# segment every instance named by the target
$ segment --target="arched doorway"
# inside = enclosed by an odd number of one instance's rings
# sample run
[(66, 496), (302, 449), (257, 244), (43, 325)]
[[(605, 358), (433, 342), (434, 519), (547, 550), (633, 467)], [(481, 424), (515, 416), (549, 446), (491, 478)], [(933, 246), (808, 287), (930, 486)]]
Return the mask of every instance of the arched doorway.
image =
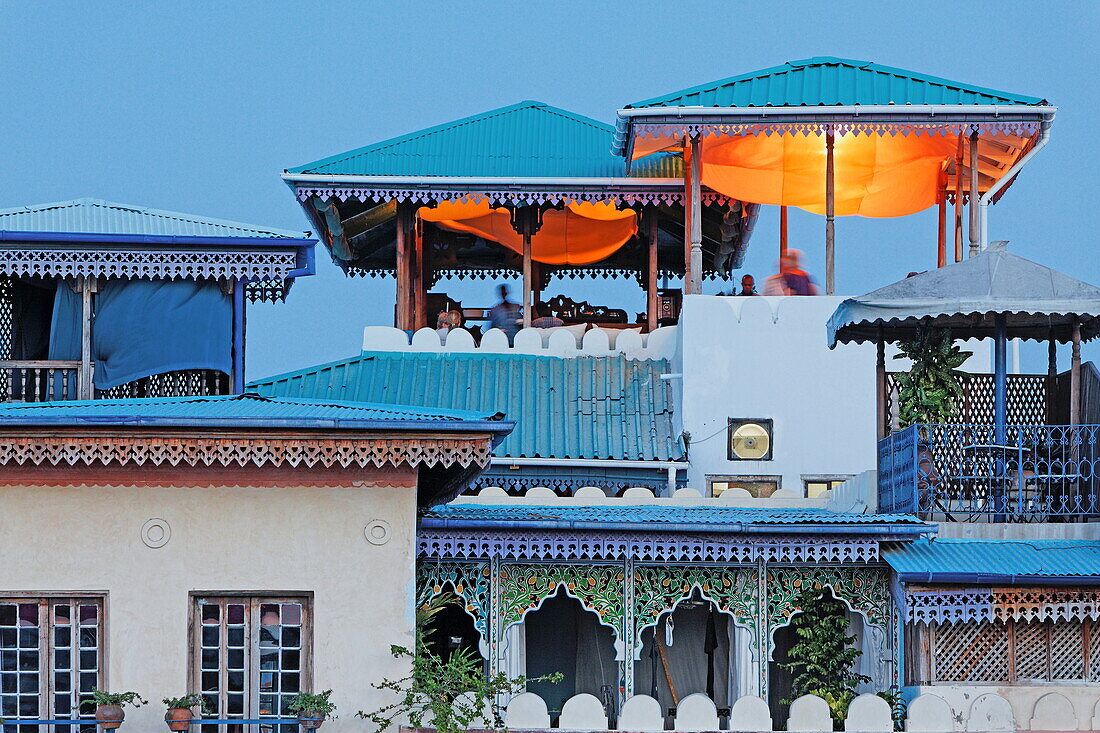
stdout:
[[(735, 626), (728, 615), (722, 612), (696, 589), (690, 598), (678, 602), (672, 611), (661, 615), (656, 626), (643, 630), (641, 654), (634, 665), (635, 693), (655, 696), (664, 711), (675, 708), (680, 700), (693, 693), (702, 693), (711, 698), (719, 709), (728, 708), (738, 695), (738, 648), (748, 644), (748, 631)], [(740, 639), (739, 631), (744, 631), (745, 639)]]
[(554, 718), (566, 700), (578, 693), (589, 693), (607, 702), (616, 696), (619, 685), (618, 672), (619, 666), (615, 659), (614, 637), (611, 629), (601, 624), (596, 614), (584, 608), (580, 601), (568, 595), (564, 588), (559, 588), (555, 595), (545, 600), (539, 608), (527, 614), (522, 625), (525, 650), (525, 674), (529, 679), (561, 672), (563, 680), (558, 683), (543, 681), (528, 683), (527, 690), (542, 696)]
[(460, 598), (452, 595), (431, 621), (426, 638), (428, 651), (446, 660), (458, 649), (466, 649), (484, 664), (484, 658), (480, 649), (481, 638), (470, 615), (466, 611)]

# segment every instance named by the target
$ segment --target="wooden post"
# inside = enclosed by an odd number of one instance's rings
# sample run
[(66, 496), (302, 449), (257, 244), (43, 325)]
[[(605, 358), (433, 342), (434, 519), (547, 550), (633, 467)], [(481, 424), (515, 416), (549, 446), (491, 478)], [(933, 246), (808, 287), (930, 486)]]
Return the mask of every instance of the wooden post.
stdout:
[(522, 277), (522, 288), (523, 292), (522, 305), (522, 319), (524, 328), (530, 327), (532, 322), (531, 311), (532, 304), (531, 299), (533, 279), (532, 262), (532, 235), (534, 211), (529, 208), (522, 213), (523, 244)]
[(91, 360), (92, 346), (91, 342), (92, 314), (92, 294), (94, 290), (94, 279), (82, 275), (79, 280), (81, 299), (81, 363), (77, 387), (78, 397), (84, 400), (94, 399), (92, 364)]
[(980, 225), (980, 214), (978, 205), (979, 195), (979, 169), (978, 146), (978, 131), (973, 131), (970, 136), (969, 147), (969, 198), (969, 256), (972, 257), (979, 253), (981, 240)]
[(961, 262), (963, 258), (963, 189), (962, 185), (963, 141), (962, 135), (960, 133), (955, 163), (955, 185), (954, 226), (954, 256), (955, 262)]
[(788, 248), (788, 207), (784, 205), (780, 205), (780, 242), (779, 253), (780, 259), (786, 255)]
[(1069, 410), (1070, 410), (1069, 423), (1072, 426), (1080, 425), (1081, 385), (1081, 336), (1080, 321), (1075, 321), (1073, 325), (1071, 358)]
[(412, 285), (412, 297), (413, 323), (411, 327), (415, 329), (435, 325), (427, 323), (426, 302), (427, 282), (424, 270), (424, 256), (423, 223), (419, 216), (418, 209), (412, 213), (412, 223), (413, 243), (411, 275)]
[(1052, 328), (1048, 333), (1048, 357), (1047, 374), (1045, 382), (1047, 425), (1054, 425), (1056, 420), (1057, 364), (1057, 344)]
[(941, 184), (938, 190), (938, 220), (937, 243), (937, 267), (941, 268), (947, 265), (946, 240), (946, 170), (941, 173)]
[(882, 326), (879, 325), (877, 343), (876, 376), (877, 411), (876, 409), (877, 437), (880, 441), (888, 434), (889, 415), (886, 384), (885, 353), (884, 335)]
[(412, 322), (411, 283), (408, 228), (409, 210), (406, 204), (399, 203), (397, 207), (396, 222), (396, 261), (395, 265), (396, 293), (395, 327), (401, 330), (409, 330), (413, 329)]
[(701, 138), (695, 137), (690, 139), (690, 148), (691, 152), (689, 169), (691, 221), (690, 232), (690, 251), (689, 255), (690, 271), (689, 288), (685, 289), (687, 293), (700, 294), (702, 290), (702, 242), (701, 219), (702, 215), (701, 206)]
[(245, 385), (245, 363), (246, 345), (245, 341), (246, 325), (246, 313), (245, 282), (236, 278), (233, 284), (232, 306), (233, 312), (232, 350), (233, 370), (232, 378), (233, 394), (243, 394)]
[(647, 217), (648, 233), (647, 291), (647, 332), (652, 332), (657, 328), (658, 314), (658, 223), (658, 209), (652, 206), (651, 211)]
[(826, 221), (825, 244), (826, 271), (825, 278), (827, 295), (835, 295), (835, 193), (834, 166), (834, 131), (830, 125), (826, 132)]

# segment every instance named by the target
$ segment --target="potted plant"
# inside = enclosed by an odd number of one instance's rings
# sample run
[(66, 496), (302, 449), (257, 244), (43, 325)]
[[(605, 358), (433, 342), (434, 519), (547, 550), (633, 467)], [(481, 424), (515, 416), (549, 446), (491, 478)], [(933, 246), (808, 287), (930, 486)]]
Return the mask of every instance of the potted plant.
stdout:
[(299, 723), (303, 729), (312, 730), (319, 728), (325, 719), (329, 718), (336, 707), (329, 699), (333, 691), (329, 689), (317, 694), (301, 692), (291, 699), (287, 706), (288, 711), (297, 713)]
[(163, 702), (167, 708), (165, 720), (170, 730), (175, 731), (187, 731), (194, 717), (193, 710), (196, 706), (200, 708), (200, 716), (212, 712), (209, 708), (204, 697), (197, 693), (190, 693), (180, 697), (172, 697), (164, 698)]
[(96, 705), (95, 717), (100, 726), (104, 729), (115, 729), (119, 727), (125, 718), (124, 707), (128, 705), (138, 707), (148, 702), (137, 693), (132, 691), (113, 693), (94, 689), (91, 699), (84, 702)]

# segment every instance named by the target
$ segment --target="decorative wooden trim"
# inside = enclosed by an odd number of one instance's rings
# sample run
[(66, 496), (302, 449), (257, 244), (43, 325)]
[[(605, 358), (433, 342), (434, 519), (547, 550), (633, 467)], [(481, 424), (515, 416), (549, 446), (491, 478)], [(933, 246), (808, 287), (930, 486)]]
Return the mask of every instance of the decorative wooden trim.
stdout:
[(312, 436), (279, 436), (231, 433), (220, 435), (158, 432), (154, 435), (86, 432), (82, 434), (39, 431), (23, 431), (16, 434), (0, 434), (0, 465), (73, 466), (79, 465), (154, 466), (279, 466), (332, 468), (397, 466), (401, 464), (431, 467), (488, 465), (492, 442), (487, 434), (462, 437), (367, 435), (352, 437)]

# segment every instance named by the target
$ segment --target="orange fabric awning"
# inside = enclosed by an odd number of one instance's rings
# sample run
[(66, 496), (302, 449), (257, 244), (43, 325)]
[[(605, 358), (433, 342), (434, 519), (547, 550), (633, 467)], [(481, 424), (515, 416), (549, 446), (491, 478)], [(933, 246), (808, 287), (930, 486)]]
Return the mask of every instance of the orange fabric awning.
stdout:
[[(955, 156), (958, 146), (958, 137), (934, 134), (914, 135), (848, 135), (836, 136), (834, 149), (835, 211), (836, 215), (858, 215), (870, 217), (894, 217), (915, 213), (936, 204), (941, 171), (946, 161)], [(714, 190), (740, 200), (775, 205), (790, 205), (820, 214), (825, 214), (825, 184), (826, 136), (814, 134), (761, 134), (726, 138), (706, 138), (703, 142), (702, 182)]]
[[(631, 210), (619, 210), (609, 203), (569, 203), (564, 209), (545, 211), (540, 231), (532, 236), (532, 259), (541, 263), (557, 265), (580, 265), (596, 263), (608, 258), (626, 243), (637, 231), (637, 214)], [(444, 201), (433, 207), (422, 207), (418, 210), (421, 218), (453, 231), (472, 233), (485, 239), (498, 242), (518, 253), (523, 253), (523, 237), (512, 228), (508, 210), (504, 208), (491, 208), (488, 203), (477, 203), (466, 201)]]

